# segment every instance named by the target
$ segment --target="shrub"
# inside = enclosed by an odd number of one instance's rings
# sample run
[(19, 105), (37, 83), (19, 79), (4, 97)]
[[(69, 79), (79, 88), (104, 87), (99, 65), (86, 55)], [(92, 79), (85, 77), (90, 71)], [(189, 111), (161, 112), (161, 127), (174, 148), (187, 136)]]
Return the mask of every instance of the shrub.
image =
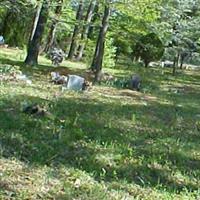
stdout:
[(159, 38), (155, 33), (151, 33), (144, 36), (142, 36), (136, 44), (133, 50), (134, 53), (136, 57), (140, 56), (146, 67), (148, 66), (150, 62), (159, 60), (162, 56), (164, 52), (164, 47), (161, 40)]

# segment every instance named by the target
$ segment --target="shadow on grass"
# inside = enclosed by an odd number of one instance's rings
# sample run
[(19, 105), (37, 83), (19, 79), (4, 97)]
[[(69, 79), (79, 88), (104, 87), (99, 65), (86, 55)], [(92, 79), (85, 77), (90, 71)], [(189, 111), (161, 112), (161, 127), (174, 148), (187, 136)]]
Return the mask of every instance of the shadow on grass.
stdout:
[(79, 75), (90, 79), (92, 78), (88, 76), (91, 74), (88, 74), (84, 68), (83, 69), (79, 69), (71, 67), (65, 67), (64, 64), (59, 66), (60, 67), (55, 67), (51, 65), (43, 64), (39, 64), (36, 66), (28, 66), (23, 62), (25, 61), (14, 60), (7, 58), (0, 58), (0, 63), (4, 65), (15, 65), (20, 67), (20, 69), (24, 74), (29, 75), (34, 75), (39, 74), (41, 77), (41, 75), (45, 75), (45, 76), (50, 74), (50, 72), (55, 71), (61, 73), (62, 75), (73, 74)]
[[(153, 103), (146, 107), (139, 105), (120, 105), (120, 103), (104, 103), (100, 101), (81, 98), (63, 98), (50, 102), (40, 98), (20, 95), (10, 99), (1, 99), (0, 110), (0, 138), (1, 156), (8, 158), (15, 157), (32, 165), (51, 165), (55, 166), (64, 165), (73, 167), (87, 172), (91, 174), (98, 180), (110, 181), (115, 180), (125, 180), (130, 183), (135, 183), (143, 186), (154, 187), (160, 184), (169, 191), (182, 191), (185, 187), (189, 190), (195, 190), (199, 187), (191, 181), (180, 181), (172, 176), (175, 172), (181, 172), (182, 174), (194, 177), (194, 171), (200, 179), (200, 174), (199, 169), (200, 161), (186, 155), (187, 147), (187, 141), (189, 140), (194, 149), (199, 147), (199, 136), (194, 133), (194, 138), (189, 131), (191, 127), (186, 128), (184, 133), (171, 129), (165, 125), (165, 121), (164, 113), (169, 113), (174, 110), (168, 105)], [(36, 103), (48, 105), (51, 112), (54, 116), (54, 119), (46, 117), (42, 118), (25, 114), (20, 111), (20, 104), (23, 100), (27, 100)], [(138, 113), (138, 124), (132, 124), (130, 121), (132, 113)], [(151, 114), (148, 116), (150, 110), (155, 111), (156, 120), (152, 118)], [(182, 108), (182, 112), (187, 112), (188, 108)], [(121, 122), (131, 123), (129, 128), (129, 124), (125, 125)], [(144, 129), (145, 125), (151, 129)], [(154, 128), (159, 128), (158, 133)], [(142, 115), (146, 115), (147, 121)], [(161, 120), (156, 122), (157, 118)], [(168, 166), (167, 170), (164, 166)]]
[(52, 68), (52, 66), (48, 65), (38, 64), (38, 65), (33, 67), (29, 66), (26, 66), (24, 62), (25, 61), (14, 60), (6, 58), (0, 58), (0, 63), (2, 64), (15, 65), (19, 66), (21, 71), (25, 73), (25, 72), (29, 72), (29, 73), (33, 71), (39, 70), (41, 71), (45, 71), (49, 69), (47, 68)]

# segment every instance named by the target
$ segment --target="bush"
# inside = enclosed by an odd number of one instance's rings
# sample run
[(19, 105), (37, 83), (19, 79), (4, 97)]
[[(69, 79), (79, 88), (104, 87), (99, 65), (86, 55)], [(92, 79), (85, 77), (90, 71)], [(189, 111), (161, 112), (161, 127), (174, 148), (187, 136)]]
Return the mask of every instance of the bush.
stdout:
[(136, 44), (133, 50), (134, 53), (136, 57), (141, 57), (146, 67), (148, 66), (150, 62), (159, 60), (162, 56), (164, 52), (164, 47), (161, 41), (158, 36), (154, 33), (151, 33), (144, 36), (142, 36)]

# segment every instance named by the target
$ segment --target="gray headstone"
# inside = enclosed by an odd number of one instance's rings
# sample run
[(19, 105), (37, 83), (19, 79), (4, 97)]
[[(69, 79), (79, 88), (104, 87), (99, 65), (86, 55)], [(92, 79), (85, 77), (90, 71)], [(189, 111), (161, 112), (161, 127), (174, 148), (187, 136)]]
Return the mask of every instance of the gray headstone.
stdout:
[(130, 89), (133, 89), (139, 91), (140, 90), (141, 82), (141, 77), (138, 75), (134, 75), (131, 77), (130, 84)]
[(82, 77), (75, 75), (68, 75), (68, 79), (66, 85), (64, 86), (68, 89), (77, 91), (81, 91), (83, 89), (83, 85), (85, 81), (86, 80)]

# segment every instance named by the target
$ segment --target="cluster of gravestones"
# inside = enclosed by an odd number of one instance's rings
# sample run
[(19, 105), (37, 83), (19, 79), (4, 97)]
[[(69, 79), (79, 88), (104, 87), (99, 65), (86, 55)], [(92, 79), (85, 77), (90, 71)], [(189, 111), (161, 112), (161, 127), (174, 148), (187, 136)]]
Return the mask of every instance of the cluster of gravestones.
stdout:
[(91, 87), (91, 83), (89, 82), (84, 78), (80, 76), (74, 75), (66, 75), (68, 76), (61, 75), (57, 72), (51, 72), (51, 79), (53, 83), (58, 84), (63, 86), (62, 89), (66, 89), (78, 91), (83, 91), (89, 89)]

